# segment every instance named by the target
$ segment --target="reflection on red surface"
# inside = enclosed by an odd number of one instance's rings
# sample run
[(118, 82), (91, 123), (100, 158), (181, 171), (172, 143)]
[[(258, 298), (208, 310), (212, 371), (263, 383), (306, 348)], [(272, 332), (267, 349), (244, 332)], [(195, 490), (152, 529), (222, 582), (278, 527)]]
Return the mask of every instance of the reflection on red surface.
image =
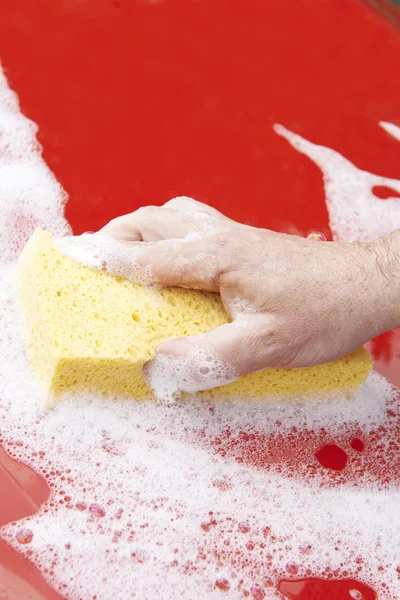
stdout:
[(27, 466), (9, 457), (0, 445), (0, 526), (8, 523), (36, 513), (39, 509), (42, 503), (46, 501), (49, 495), (50, 491), (48, 486), (43, 478)]
[(355, 580), (333, 581), (329, 581), (313, 578), (296, 581), (282, 581), (279, 586), (279, 590), (284, 596), (290, 600), (375, 600), (377, 597), (375, 591), (368, 586)]
[(374, 361), (374, 368), (398, 386), (400, 386), (400, 329), (398, 329), (386, 333), (372, 340), (367, 346), (371, 354)]
[[(10, 458), (0, 445), (0, 526), (36, 513), (49, 496), (50, 490), (43, 478), (27, 466)], [(12, 549), (4, 542), (0, 540), (0, 596), (2, 600), (58, 600), (62, 598), (49, 587), (38, 570), (25, 558)]]
[[(281, 230), (329, 233), (321, 174), (318, 168), (272, 132), (272, 123), (279, 122), (309, 139), (339, 151), (361, 169), (400, 179), (400, 144), (378, 127), (378, 119), (400, 124), (398, 106), (400, 93), (398, 73), (399, 36), (382, 18), (357, 1), (299, 0), (293, 3), (238, 0), (168, 0), (161, 2), (122, 0), (72, 0), (67, 2), (15, 0), (0, 3), (0, 56), (12, 88), (18, 93), (24, 113), (38, 123), (45, 160), (70, 195), (66, 214), (76, 233), (98, 228), (113, 217), (144, 204), (159, 204), (176, 195), (187, 194), (209, 203), (240, 221)], [(386, 431), (372, 432), (363, 453), (351, 442), (362, 434), (354, 431), (350, 438), (330, 440), (325, 434), (293, 432), (286, 440), (273, 436), (266, 440), (244, 431), (247, 440), (232, 440), (228, 435), (216, 444), (216, 450), (261, 468), (288, 468), (311, 473), (324, 469), (315, 456), (323, 445), (339, 446), (349, 456), (345, 469), (325, 471), (329, 486), (362, 479), (362, 472), (372, 473), (378, 481), (400, 482), (398, 459), (386, 460), (387, 467), (376, 468), (379, 443)], [(10, 460), (4, 453), (0, 455), (0, 516), (3, 522), (33, 513), (49, 494), (45, 482), (28, 469)], [(16, 553), (0, 545), (0, 581), (8, 581), (7, 600), (19, 598), (50, 599), (59, 597), (46, 586), (37, 571)], [(291, 599), (349, 599), (349, 582), (312, 582), (281, 582), (281, 592)], [(398, 332), (381, 336), (370, 345), (379, 370), (400, 385), (400, 341)], [(352, 581), (365, 600), (376, 598), (373, 590)], [(374, 190), (383, 202), (388, 190)]]
[(62, 597), (58, 594), (47, 584), (39, 571), (28, 560), (12, 549), (4, 542), (0, 540), (0, 597), (4, 600), (62, 600)]

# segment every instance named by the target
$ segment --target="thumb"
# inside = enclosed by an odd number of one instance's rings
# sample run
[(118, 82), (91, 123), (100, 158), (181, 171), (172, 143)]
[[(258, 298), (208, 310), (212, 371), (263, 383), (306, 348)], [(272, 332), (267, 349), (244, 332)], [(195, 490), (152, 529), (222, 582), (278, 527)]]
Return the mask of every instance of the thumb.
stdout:
[(227, 384), (239, 379), (242, 375), (256, 371), (266, 366), (268, 359), (268, 350), (266, 336), (266, 327), (263, 321), (263, 315), (251, 315), (221, 326), (215, 329), (197, 336), (178, 338), (166, 341), (157, 348), (156, 356), (144, 366), (143, 373), (146, 381), (159, 401), (170, 403), (184, 392), (191, 394)]

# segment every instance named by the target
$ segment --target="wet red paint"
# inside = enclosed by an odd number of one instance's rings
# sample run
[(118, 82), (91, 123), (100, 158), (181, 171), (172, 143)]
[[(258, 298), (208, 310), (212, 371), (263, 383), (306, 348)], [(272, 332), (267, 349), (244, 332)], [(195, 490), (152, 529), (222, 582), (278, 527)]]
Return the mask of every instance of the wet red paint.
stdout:
[[(27, 466), (11, 458), (0, 446), (0, 526), (4, 525), (35, 513), (39, 510), (41, 504), (47, 500), (50, 490), (44, 479)], [(0, 572), (1, 592), (5, 594), (1, 596), (5, 600), (20, 598), (29, 598), (33, 600), (61, 600), (61, 596), (54, 592), (45, 581), (39, 571), (25, 558), (12, 549), (4, 542), (0, 540)], [(29, 529), (19, 531), (20, 543), (25, 544), (29, 543), (31, 539)]]
[[(236, 219), (256, 225), (305, 234), (317, 230), (330, 237), (320, 170), (305, 157), (296, 152), (272, 132), (272, 124), (278, 121), (309, 139), (336, 149), (360, 168), (394, 178), (400, 178), (399, 143), (378, 127), (379, 119), (399, 124), (400, 78), (398, 68), (400, 38), (395, 28), (358, 1), (299, 0), (287, 6), (284, 2), (209, 0), (167, 0), (158, 3), (128, 0), (73, 0), (66, 2), (15, 0), (0, 3), (0, 56), (10, 82), (20, 98), (23, 111), (38, 124), (46, 162), (70, 195), (66, 214), (76, 233), (97, 229), (113, 217), (147, 203), (159, 204), (176, 195), (187, 194), (209, 203)], [(332, 440), (324, 431), (264, 438), (245, 431), (242, 439), (232, 440), (228, 434), (214, 444), (216, 451), (262, 468), (284, 469), (287, 474), (325, 472), (326, 486), (361, 481), (365, 472), (381, 483), (400, 483), (400, 469), (394, 448), (382, 460), (380, 443), (389, 432), (381, 429), (370, 434), (364, 453), (353, 443), (362, 432), (354, 431), (345, 438)], [(21, 467), (0, 454), (6, 473), (0, 467), (0, 517), (5, 522), (34, 512), (49, 492), (44, 482), (33, 473), (16, 484)], [(0, 564), (13, 579), (9, 587), (27, 596), (25, 584), (37, 590), (35, 598), (57, 598), (30, 564), (4, 545), (0, 546)], [(369, 345), (379, 370), (399, 385), (400, 381), (400, 335), (397, 331), (376, 339)], [(317, 598), (318, 589), (327, 598), (348, 598), (348, 582), (318, 582), (314, 580), (295, 591), (293, 582), (282, 582), (281, 591), (289, 598)], [(315, 456), (324, 445), (337, 445), (349, 456), (345, 470), (324, 469)], [(384, 201), (390, 191), (376, 188), (374, 193)], [(393, 414), (388, 427), (400, 427)], [(366, 588), (364, 600), (376, 597)]]
[[(242, 431), (237, 437), (228, 429), (211, 442), (215, 452), (224, 457), (234, 458), (237, 462), (251, 465), (259, 469), (271, 469), (288, 477), (301, 476), (311, 479), (318, 477), (321, 486), (328, 487), (351, 484), (362, 485), (364, 481), (374, 482), (380, 486), (385, 486), (389, 484), (400, 485), (400, 416), (397, 410), (388, 410), (386, 425), (378, 427), (366, 433), (356, 427), (341, 434), (337, 433), (334, 440), (327, 430), (299, 430), (295, 428), (286, 433), (273, 433), (266, 435), (257, 431)], [(198, 442), (209, 446), (209, 439), (201, 434), (197, 433)], [(396, 402), (400, 402), (400, 394)]]
[(317, 459), (323, 467), (337, 471), (341, 471), (344, 470), (347, 464), (348, 457), (345, 451), (341, 448), (335, 444), (327, 444), (320, 448), (315, 455)]
[[(356, 600), (377, 600), (376, 592), (368, 586), (355, 580), (333, 581), (329, 581), (313, 578), (295, 581), (282, 581), (279, 586), (279, 590), (284, 596), (290, 600), (352, 600), (352, 598)], [(357, 594), (350, 595), (350, 591), (359, 592), (363, 595), (357, 597)]]
[(357, 438), (351, 441), (351, 447), (355, 450), (359, 452), (363, 452), (365, 447), (365, 445), (363, 441)]
[(389, 187), (385, 186), (374, 186), (372, 189), (373, 194), (377, 197), (381, 199), (396, 198), (400, 198), (400, 194), (395, 190)]
[(50, 490), (44, 479), (39, 475), (27, 466), (11, 458), (3, 449), (0, 444), (0, 526), (5, 524), (36, 513), (43, 502), (47, 500)]

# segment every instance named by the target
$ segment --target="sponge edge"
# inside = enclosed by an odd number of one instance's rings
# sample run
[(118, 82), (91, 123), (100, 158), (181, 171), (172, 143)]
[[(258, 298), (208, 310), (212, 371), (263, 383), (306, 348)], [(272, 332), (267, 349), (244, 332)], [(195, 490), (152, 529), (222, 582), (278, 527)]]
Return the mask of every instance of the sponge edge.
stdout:
[[(229, 321), (218, 294), (173, 288), (157, 290), (81, 266), (56, 251), (52, 234), (37, 229), (22, 252), (19, 267), (19, 292), (26, 323), (33, 365), (48, 391), (48, 405), (54, 404), (65, 393), (76, 393), (84, 390), (92, 393), (140, 399), (151, 398), (153, 394), (142, 377), (142, 366), (155, 355), (156, 348), (161, 342), (173, 337), (196, 335), (221, 325)], [(339, 390), (351, 390), (359, 386), (371, 370), (371, 358), (363, 347), (332, 363), (301, 369), (268, 369), (243, 377), (237, 381), (200, 394), (216, 398), (285, 396)]]

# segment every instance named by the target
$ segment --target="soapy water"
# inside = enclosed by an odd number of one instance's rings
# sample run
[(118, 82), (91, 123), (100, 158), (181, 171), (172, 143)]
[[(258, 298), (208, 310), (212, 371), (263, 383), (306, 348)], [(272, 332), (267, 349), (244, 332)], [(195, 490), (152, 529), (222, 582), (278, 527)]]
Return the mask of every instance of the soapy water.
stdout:
[[(274, 129), (277, 134), (285, 138), (295, 149), (309, 157), (322, 170), (330, 225), (334, 238), (349, 242), (360, 242), (371, 241), (380, 237), (395, 229), (400, 227), (400, 203), (397, 197), (389, 197), (383, 202), (373, 194), (373, 188), (377, 186), (383, 186), (400, 193), (400, 180), (380, 176), (359, 169), (337, 152), (329, 148), (315, 144), (290, 131), (279, 124), (275, 124)], [(392, 124), (383, 122), (379, 124), (393, 137), (400, 140), (400, 128)]]
[[(194, 398), (169, 405), (81, 396), (67, 399), (50, 412), (44, 409), (45, 392), (32, 372), (15, 301), (16, 263), (21, 247), (38, 223), (58, 236), (70, 232), (62, 214), (65, 195), (43, 163), (34, 136), (35, 127), (20, 115), (15, 99), (0, 74), (1, 131), (6, 131), (7, 146), (0, 154), (0, 173), (9, 166), (15, 177), (0, 178), (2, 246), (0, 273), (0, 423), (1, 441), (10, 455), (32, 466), (51, 485), (51, 496), (36, 515), (1, 528), (0, 536), (40, 567), (45, 579), (66, 598), (164, 598), (279, 598), (276, 587), (280, 578), (326, 577), (359, 579), (371, 585), (386, 599), (400, 597), (400, 525), (397, 517), (400, 495), (398, 392), (382, 377), (372, 373), (353, 399), (338, 396), (288, 401), (276, 399), (248, 403), (238, 398), (229, 403), (202, 401)], [(322, 441), (329, 438), (345, 448), (349, 456), (347, 469), (342, 474), (322, 468), (314, 456)], [(390, 210), (385, 225), (389, 230), (393, 224)], [(19, 223), (16, 231), (5, 225)], [(369, 227), (369, 213), (363, 227)]]
[[(0, 170), (1, 192), (0, 251), (2, 262), (12, 261), (21, 251), (35, 227), (51, 224), (54, 235), (65, 235), (70, 232), (70, 228), (63, 217), (62, 208), (67, 196), (40, 156), (40, 146), (35, 137), (37, 126), (22, 116), (19, 110), (17, 98), (6, 86), (6, 81), (0, 66)], [(36, 200), (40, 195), (40, 203)]]

